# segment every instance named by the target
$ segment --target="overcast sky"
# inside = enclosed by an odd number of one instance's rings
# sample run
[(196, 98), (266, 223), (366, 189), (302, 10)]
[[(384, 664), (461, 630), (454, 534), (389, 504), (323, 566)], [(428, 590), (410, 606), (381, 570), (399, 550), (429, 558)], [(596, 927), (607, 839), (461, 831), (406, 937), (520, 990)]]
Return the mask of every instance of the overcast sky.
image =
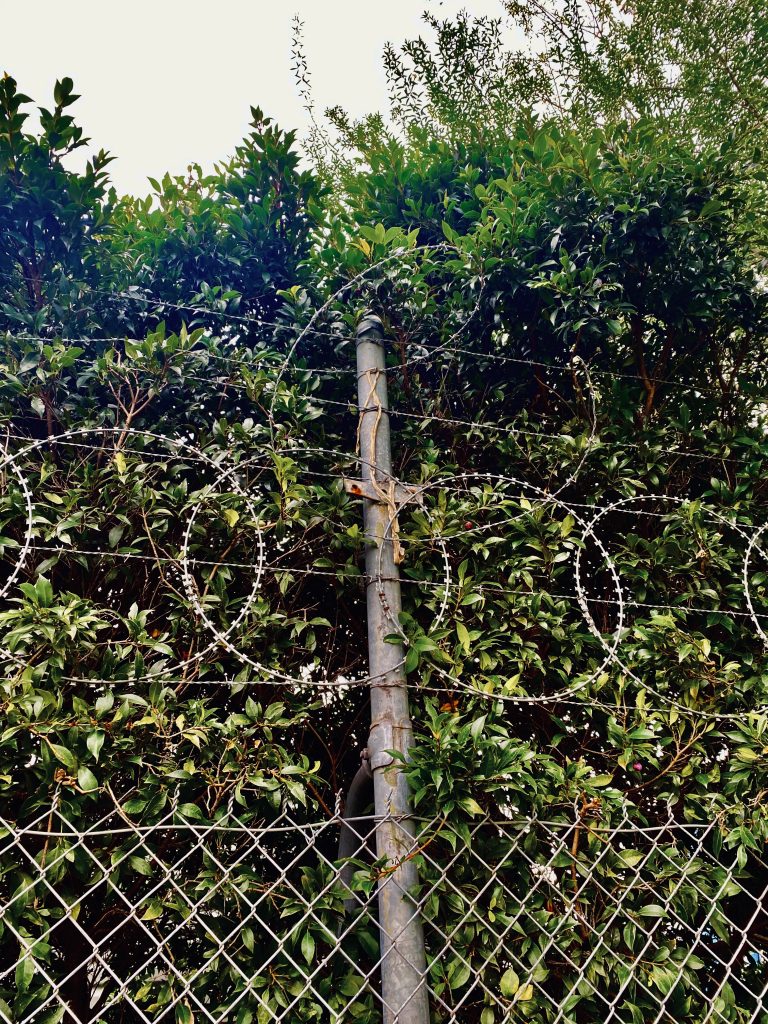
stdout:
[(443, 18), (465, 8), (475, 15), (501, 13), (499, 0), (383, 0), (219, 0), (132, 0), (123, 3), (116, 0), (0, 0), (0, 67), (17, 79), (20, 89), (39, 103), (50, 104), (54, 79), (70, 75), (81, 98), (73, 110), (96, 147), (106, 147), (117, 159), (112, 165), (112, 176), (120, 191), (148, 192), (147, 176), (160, 177), (164, 171), (182, 172), (192, 160), (208, 167), (231, 152), (247, 130), (250, 105), (259, 105), (284, 126), (302, 128), (307, 121), (290, 72), (291, 22), (297, 12), (305, 23), (305, 42), (317, 109), (339, 103), (355, 116), (385, 107), (385, 80), (380, 57), (385, 41), (399, 42), (425, 32), (420, 13), (427, 8)]

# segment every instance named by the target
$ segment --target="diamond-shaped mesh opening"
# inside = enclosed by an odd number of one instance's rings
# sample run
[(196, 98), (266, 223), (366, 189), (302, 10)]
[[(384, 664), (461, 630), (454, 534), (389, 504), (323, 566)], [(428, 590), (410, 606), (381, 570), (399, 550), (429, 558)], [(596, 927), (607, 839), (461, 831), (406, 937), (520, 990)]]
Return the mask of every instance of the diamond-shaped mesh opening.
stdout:
[[(386, 825), (402, 830), (404, 859), (418, 867), (419, 884), (407, 900), (424, 927), (431, 1020), (471, 1024), (529, 1020), (550, 1024), (768, 1021), (764, 1005), (768, 988), (768, 866), (757, 853), (724, 846), (719, 825), (669, 821), (643, 828), (625, 818), (612, 824), (577, 813), (572, 821), (483, 819), (455, 832), (442, 821), (421, 822), (414, 837), (395, 819), (303, 822), (290, 809), (254, 826), (231, 808), (214, 821), (193, 820), (169, 804), (153, 824), (143, 824), (117, 804), (85, 823), (56, 801), (31, 822), (4, 822), (0, 842), (0, 1012), (5, 1020), (26, 1022), (255, 1021), (400, 1022), (381, 994), (382, 947), (389, 958), (400, 936), (380, 930), (376, 887), (393, 884), (398, 864), (380, 864), (373, 853), (376, 829)], [(343, 863), (336, 858), (341, 827), (355, 834), (354, 856)]]
[(80, 832), (56, 806), (23, 828), (6, 821), (1, 846), (0, 1010), (6, 1019), (101, 1021), (220, 1019), (257, 1020), (372, 1019), (378, 997), (378, 934), (371, 903), (375, 890), (368, 847), (371, 823), (354, 826), (361, 841), (344, 879), (335, 863), (340, 821), (305, 825), (285, 813), (265, 827), (246, 826), (231, 810), (214, 823), (192, 822), (172, 810), (156, 824), (142, 827), (117, 808)]
[(615, 827), (587, 821), (552, 824), (533, 820), (519, 823), (485, 821), (471, 832), (471, 841), (456, 845), (440, 834), (423, 845), (422, 894), (432, 990), (446, 1020), (492, 1022), (518, 1019), (587, 1024), (596, 1021), (765, 1021), (763, 1005), (768, 979), (765, 897), (767, 876), (762, 859), (723, 849), (717, 825), (699, 827), (670, 823), (654, 828), (637, 828), (627, 821)]

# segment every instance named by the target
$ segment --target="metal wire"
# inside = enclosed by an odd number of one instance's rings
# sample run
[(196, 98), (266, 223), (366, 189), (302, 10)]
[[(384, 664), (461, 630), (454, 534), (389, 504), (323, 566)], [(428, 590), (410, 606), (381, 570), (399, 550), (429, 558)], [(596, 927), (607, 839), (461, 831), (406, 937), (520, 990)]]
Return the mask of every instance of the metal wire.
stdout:
[[(375, 894), (394, 865), (375, 860), (370, 841), (382, 816), (303, 818), (287, 803), (269, 818), (222, 808), (215, 818), (190, 819), (188, 805), (170, 805), (151, 822), (139, 820), (129, 801), (102, 790), (88, 808), (73, 803), (62, 788), (32, 816), (0, 819), (0, 1020), (24, 1024), (54, 1019), (79, 1022), (274, 1020), (381, 1021), (385, 1009), (379, 987), (380, 937)], [(722, 846), (724, 827), (718, 820), (685, 823), (669, 810), (650, 825), (636, 824), (629, 816), (576, 807), (551, 815), (488, 812), (456, 830), (442, 818), (418, 819), (415, 840), (404, 831), (403, 857), (418, 859), (421, 883), (412, 905), (424, 928), (429, 962), (424, 976), (434, 1019), (454, 1023), (535, 1019), (549, 1024), (677, 1020), (679, 999), (696, 1022), (763, 1022), (768, 988), (767, 864), (759, 853)], [(351, 876), (335, 853), (341, 828), (351, 829), (356, 839)]]

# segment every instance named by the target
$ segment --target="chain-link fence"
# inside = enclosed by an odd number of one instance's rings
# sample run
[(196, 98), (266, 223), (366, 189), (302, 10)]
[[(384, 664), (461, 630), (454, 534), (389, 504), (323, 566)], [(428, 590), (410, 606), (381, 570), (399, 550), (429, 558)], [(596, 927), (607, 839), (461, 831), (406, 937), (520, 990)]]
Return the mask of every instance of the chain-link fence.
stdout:
[[(247, 822), (233, 803), (208, 821), (189, 805), (142, 808), (130, 797), (103, 803), (88, 825), (68, 813), (67, 794), (63, 792), (31, 822), (1, 822), (0, 1013), (8, 1020), (27, 1022), (283, 1021), (374, 1022), (387, 1018), (380, 987), (382, 936), (378, 922), (377, 889), (389, 884), (393, 866), (376, 860), (373, 841), (378, 823), (373, 816), (306, 821), (288, 806), (270, 822)], [(724, 848), (718, 822), (693, 823), (676, 820), (673, 808), (660, 824), (640, 827), (628, 819), (609, 824), (592, 805), (581, 805), (558, 821), (480, 818), (458, 831), (443, 820), (419, 821), (414, 839), (403, 826), (403, 855), (418, 865), (419, 887), (407, 897), (424, 930), (428, 967), (422, 983), (428, 989), (432, 1020), (462, 1024), (510, 1021), (578, 1022), (765, 1021), (768, 865), (758, 854)], [(338, 860), (340, 831), (354, 837), (354, 857)]]

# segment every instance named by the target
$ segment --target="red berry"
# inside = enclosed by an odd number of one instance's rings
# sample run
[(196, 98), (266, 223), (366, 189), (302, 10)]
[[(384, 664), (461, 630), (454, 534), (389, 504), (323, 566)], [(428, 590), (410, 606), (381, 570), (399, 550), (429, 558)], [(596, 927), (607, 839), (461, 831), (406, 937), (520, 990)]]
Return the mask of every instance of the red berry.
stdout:
[(637, 762), (633, 764), (633, 769), (636, 771), (641, 771), (643, 766), (641, 762)]
[(467, 521), (466, 523), (465, 521), (464, 527), (466, 530), (470, 530), (473, 528), (473, 524), (471, 521)]

